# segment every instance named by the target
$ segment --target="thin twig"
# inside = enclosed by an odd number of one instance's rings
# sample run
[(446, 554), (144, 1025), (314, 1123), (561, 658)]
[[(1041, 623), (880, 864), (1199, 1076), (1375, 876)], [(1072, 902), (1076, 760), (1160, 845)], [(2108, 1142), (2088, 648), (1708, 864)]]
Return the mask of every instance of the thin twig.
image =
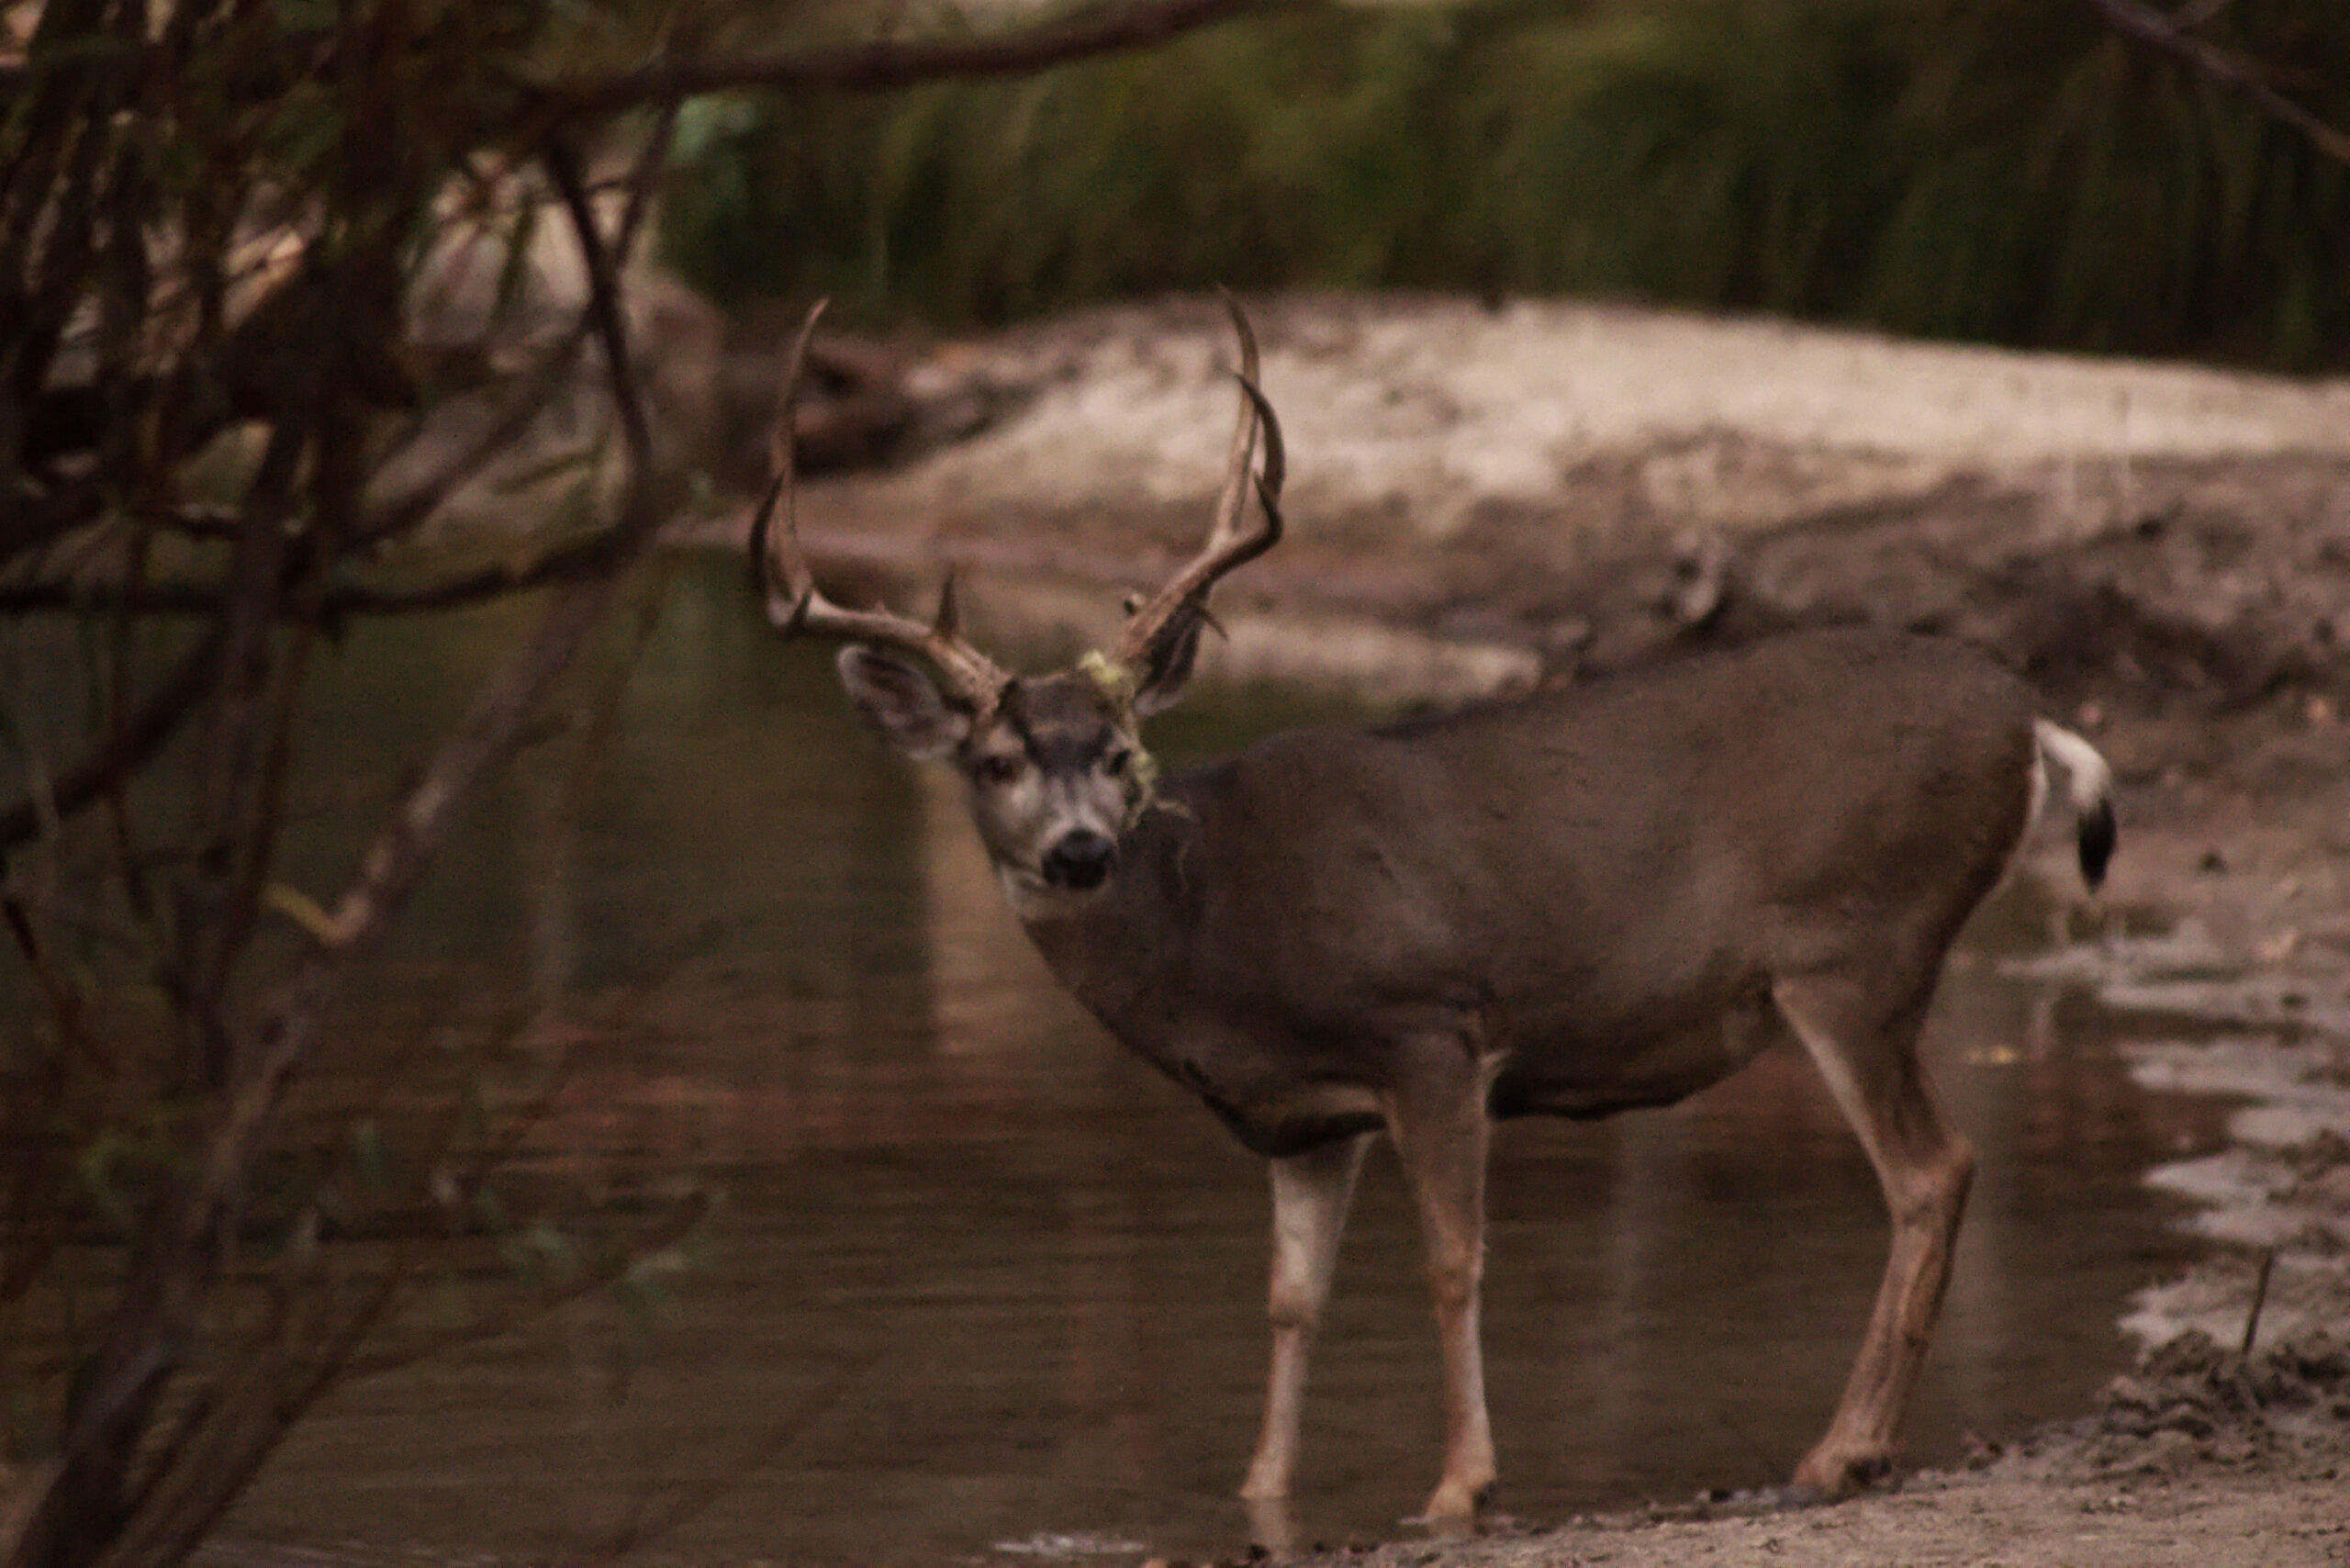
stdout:
[[(87, 758), (54, 779), (49, 794), (58, 819), (67, 818), (118, 787), (150, 761), (194, 713), (199, 695), (214, 681), (225, 646), (225, 630), (216, 622), (140, 710)], [(39, 835), (47, 817), (43, 803), (27, 800), (0, 811), (0, 855)]]
[(712, 92), (766, 89), (890, 90), (934, 81), (1026, 73), (1052, 65), (1151, 46), (1259, 7), (1263, 0), (1147, 0), (977, 39), (886, 40), (733, 59), (670, 58), (603, 80), (551, 87), (547, 94), (561, 118), (599, 120), (639, 105), (670, 103)]
[(2242, 94), (2267, 115), (2296, 130), (2322, 153), (2336, 161), (2350, 164), (2350, 136), (2271, 87), (2255, 63), (2183, 30), (2177, 22), (2137, 0), (2085, 0), (2110, 28), (2137, 43), (2185, 63), (2215, 83)]
[[(542, 156), (571, 218), (590, 286), (589, 311), (605, 351), (605, 371), (632, 465), (632, 482), (641, 488), (651, 483), (653, 449), (651, 426), (623, 311), (621, 278), (622, 256), (616, 256), (598, 223), (576, 151), (563, 137), (550, 137)], [(648, 522), (624, 508), (621, 525)]]
[(580, 351), (595, 329), (589, 307), (583, 307), (577, 319), (532, 370), (523, 387), (498, 417), (428, 476), (399, 495), (371, 510), (354, 532), (352, 554), (359, 554), (375, 545), (411, 534), (461, 487), (505, 454), (563, 390)]
[(508, 753), (543, 691), (570, 664), (605, 618), (621, 570), (650, 538), (659, 520), (648, 456), (650, 436), (619, 300), (618, 276), (568, 151), (554, 147), (546, 161), (573, 216), (591, 286), (595, 316), (631, 458), (631, 472), (619, 521), (608, 535), (605, 571), (571, 585), (547, 608), (535, 632), (486, 686), (363, 857), (361, 867), (304, 957), (262, 1014), (252, 1070), (226, 1107), (205, 1147), (180, 1221), (183, 1244), (193, 1244), (210, 1232), (241, 1184), (242, 1176), (290, 1081), (313, 1044), (327, 1004), (337, 992), (351, 962), (375, 941), (444, 842), (458, 812), (486, 771)]
[[(598, 533), (557, 547), (529, 562), (508, 562), (413, 587), (394, 588), (351, 582), (331, 587), (302, 605), (281, 599), (275, 607), (279, 619), (296, 623), (332, 625), (356, 616), (384, 616), (442, 611), (598, 575), (609, 566), (614, 543), (606, 533)], [(150, 583), (132, 588), (47, 580), (0, 588), (0, 616), (50, 613), (77, 615), (95, 611), (158, 618), (218, 615), (227, 603), (231, 589), (217, 582)]]
[(2272, 1247), (2264, 1251), (2256, 1274), (2253, 1297), (2240, 1347), (2240, 1355), (2249, 1356), (2254, 1347), (2266, 1302), (2277, 1253), (2276, 1248)]
[(871, 1351), (849, 1362), (769, 1426), (762, 1440), (750, 1444), (731, 1464), (705, 1466), (695, 1482), (678, 1487), (656, 1508), (649, 1490), (635, 1498), (627, 1517), (602, 1533), (603, 1539), (554, 1558), (555, 1568), (607, 1568), (649, 1541), (662, 1539), (734, 1490), (753, 1471), (770, 1461), (857, 1384), (884, 1359), (884, 1351)]
[[(526, 387), (501, 416), (433, 473), (394, 499), (375, 509), (354, 536), (366, 548), (411, 532), (460, 487), (510, 447), (563, 387), (583, 345), (599, 329), (599, 302), (592, 292), (573, 324), (533, 369)], [(614, 189), (625, 190), (629, 198), (612, 247), (623, 259), (632, 253), (651, 214), (673, 141), (679, 106), (666, 106), (644, 149), (629, 174), (619, 179), (578, 184), (584, 209), (587, 197)], [(335, 590), (326, 598), (335, 614), (384, 613), (445, 608), (507, 591), (509, 587), (533, 587), (562, 579), (566, 567), (543, 563), (548, 569), (522, 582), (498, 581), (496, 573), (479, 574), (471, 582), (442, 585), (410, 595)]]
[[(283, 985), (264, 1003), (248, 1040), (252, 1061), (196, 1148), (185, 1184), (158, 1221), (95, 1361), (92, 1384), (78, 1406), (62, 1450), (79, 1487), (87, 1487), (105, 1458), (136, 1438), (171, 1367), (170, 1350), (191, 1335), (201, 1294), (170, 1288), (191, 1275), (238, 1207), (255, 1159), (292, 1081), (316, 1043), (325, 1014), (357, 957), (373, 946), (432, 861), (483, 775), (509, 752), (547, 687), (568, 666), (606, 617), (619, 577), (659, 523), (646, 421), (619, 303), (617, 274), (568, 154), (556, 148), (547, 158), (574, 217), (594, 293), (595, 314), (630, 453), (629, 479), (606, 573), (569, 587), (546, 609), (535, 632), (486, 686), (370, 846), (355, 877)], [(41, 1512), (75, 1506), (80, 1494), (73, 1488), (42, 1500)]]

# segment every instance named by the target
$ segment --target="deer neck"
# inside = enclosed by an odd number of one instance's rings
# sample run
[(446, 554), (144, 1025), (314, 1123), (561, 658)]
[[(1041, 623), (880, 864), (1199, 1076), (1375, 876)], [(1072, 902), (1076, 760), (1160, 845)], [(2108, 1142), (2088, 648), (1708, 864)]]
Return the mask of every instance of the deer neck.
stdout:
[(1058, 980), (1113, 1033), (1134, 1044), (1139, 1019), (1166, 1013), (1149, 1001), (1187, 984), (1184, 971), (1193, 945), (1189, 939), (1203, 893), (1204, 840), (1213, 829), (1187, 791), (1167, 789), (1121, 837), (1119, 868), (1109, 884), (1095, 897), (1063, 906), (1033, 905), (1020, 911), (1023, 926)]

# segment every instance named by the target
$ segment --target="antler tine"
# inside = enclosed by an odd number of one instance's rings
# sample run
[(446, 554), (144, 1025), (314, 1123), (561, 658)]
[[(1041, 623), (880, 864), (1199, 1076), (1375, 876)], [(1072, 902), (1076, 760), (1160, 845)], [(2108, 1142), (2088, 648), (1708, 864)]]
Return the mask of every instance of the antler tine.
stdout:
[[(1153, 647), (1193, 615), (1203, 611), (1208, 593), (1221, 577), (1268, 551), (1281, 538), (1282, 523), (1276, 505), (1286, 465), (1277, 418), (1258, 386), (1259, 361), (1256, 337), (1239, 303), (1227, 291), (1224, 298), (1240, 341), (1242, 364), (1237, 378), (1243, 396), (1216, 512), (1203, 549), (1134, 614), (1120, 643), (1116, 663), (1136, 672), (1147, 666)], [(1251, 534), (1239, 526), (1252, 488), (1263, 507), (1264, 525)], [(1260, 425), (1267, 442), (1264, 472), (1252, 486), (1250, 470), (1256, 438)]]
[[(807, 353), (816, 325), (830, 302), (821, 298), (808, 311), (788, 357), (778, 409), (769, 435), (769, 479), (751, 524), (748, 549), (754, 577), (761, 590), (771, 622), (789, 635), (797, 632), (818, 597), (798, 538), (795, 497), (796, 467), (796, 407)], [(769, 534), (778, 503), (785, 509), (786, 523), (781, 581)]]
[[(804, 319), (789, 357), (777, 416), (769, 442), (770, 480), (753, 519), (748, 547), (753, 573), (763, 595), (770, 622), (788, 637), (807, 631), (843, 640), (880, 644), (918, 655), (933, 666), (960, 700), (976, 711), (990, 710), (1012, 678), (959, 635), (959, 614), (950, 571), (936, 620), (931, 626), (885, 610), (852, 610), (828, 600), (818, 588), (799, 536), (796, 514), (796, 408), (814, 330), (828, 303), (820, 299)], [(784, 519), (779, 534), (772, 525), (779, 504)]]
[(1270, 404), (1253, 379), (1242, 379), (1241, 386), (1262, 423), (1266, 450), (1262, 466), (1254, 485), (1265, 521), (1259, 539), (1253, 542), (1248, 554), (1231, 563), (1236, 567), (1272, 548), (1282, 537), (1284, 523), (1279, 509), (1279, 498), (1285, 481), (1285, 447), (1277, 418)]
[[(1249, 399), (1244, 398), (1237, 415), (1228, 454), (1225, 477), (1209, 534), (1211, 544), (1228, 539), (1244, 515), (1249, 466), (1256, 434), (1257, 416)], [(1240, 342), (1241, 359), (1238, 376), (1244, 385), (1257, 384), (1260, 380), (1259, 345), (1252, 327), (1235, 297), (1227, 289), (1219, 291)]]

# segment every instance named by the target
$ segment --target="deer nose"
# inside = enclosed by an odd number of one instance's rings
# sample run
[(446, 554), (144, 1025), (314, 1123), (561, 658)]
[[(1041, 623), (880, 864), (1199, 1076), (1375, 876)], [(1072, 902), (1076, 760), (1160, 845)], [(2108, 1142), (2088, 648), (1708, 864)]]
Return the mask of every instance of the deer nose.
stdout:
[(1050, 885), (1076, 890), (1088, 890), (1097, 887), (1108, 877), (1115, 857), (1115, 844), (1108, 837), (1089, 830), (1077, 830), (1066, 835), (1047, 852), (1041, 866), (1046, 881)]

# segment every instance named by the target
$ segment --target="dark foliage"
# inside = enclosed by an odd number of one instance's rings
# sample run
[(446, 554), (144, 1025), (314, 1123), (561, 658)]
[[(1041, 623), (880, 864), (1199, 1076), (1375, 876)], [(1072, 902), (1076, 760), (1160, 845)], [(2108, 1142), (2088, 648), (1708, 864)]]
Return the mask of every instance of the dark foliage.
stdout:
[[(981, 325), (1117, 295), (1214, 286), (1414, 287), (1609, 296), (1712, 308), (1764, 309), (1921, 334), (2101, 351), (2202, 353), (2299, 369), (2350, 358), (2350, 171), (2221, 85), (2138, 51), (2083, 6), (2036, 0), (1491, 0), (1455, 7), (1305, 6), (1232, 25), (1147, 57), (1086, 64), (1024, 81), (935, 86), (894, 101), (715, 101), (698, 111), (670, 212), (668, 252), (695, 281), (728, 297), (834, 293), (873, 316)], [(2302, 102), (2341, 122), (2350, 109), (2350, 11), (2286, 0), (2239, 0), (2209, 30), (2250, 59), (2288, 62)]]

